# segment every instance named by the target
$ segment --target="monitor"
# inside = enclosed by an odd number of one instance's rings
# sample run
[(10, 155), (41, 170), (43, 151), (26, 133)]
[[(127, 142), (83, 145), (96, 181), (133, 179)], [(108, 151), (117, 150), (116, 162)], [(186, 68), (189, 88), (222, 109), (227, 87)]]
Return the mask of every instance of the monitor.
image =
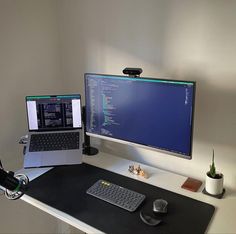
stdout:
[(135, 145), (153, 149), (183, 157), (190, 160), (192, 156), (193, 121), (195, 89), (195, 81), (185, 81), (149, 78), (142, 78), (111, 75), (94, 74), (88, 73), (85, 76), (85, 93), (86, 115), (86, 132), (88, 135), (127, 144)]

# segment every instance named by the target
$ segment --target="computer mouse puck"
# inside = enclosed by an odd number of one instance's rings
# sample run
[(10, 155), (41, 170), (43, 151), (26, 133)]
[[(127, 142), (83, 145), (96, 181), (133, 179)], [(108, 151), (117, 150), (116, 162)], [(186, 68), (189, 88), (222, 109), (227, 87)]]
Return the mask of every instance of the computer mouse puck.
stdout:
[(142, 221), (146, 224), (150, 226), (155, 226), (161, 223), (162, 220), (156, 219), (156, 218), (149, 215), (145, 214), (141, 211), (140, 212), (140, 217)]

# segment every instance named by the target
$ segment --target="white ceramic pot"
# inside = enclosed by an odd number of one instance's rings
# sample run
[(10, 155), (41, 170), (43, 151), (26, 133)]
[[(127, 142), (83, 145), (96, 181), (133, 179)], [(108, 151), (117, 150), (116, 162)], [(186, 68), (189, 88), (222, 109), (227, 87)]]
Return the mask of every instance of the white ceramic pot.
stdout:
[(208, 176), (208, 172), (206, 175), (206, 179), (205, 188), (208, 193), (214, 195), (218, 195), (222, 193), (223, 191), (223, 178), (224, 180), (223, 174), (219, 174), (221, 175), (221, 178), (212, 178)]

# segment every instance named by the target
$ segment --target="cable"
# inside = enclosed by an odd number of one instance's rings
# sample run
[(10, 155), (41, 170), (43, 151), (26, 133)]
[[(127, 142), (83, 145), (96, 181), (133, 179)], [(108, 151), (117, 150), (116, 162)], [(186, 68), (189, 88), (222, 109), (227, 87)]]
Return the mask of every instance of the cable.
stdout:
[(1, 161), (0, 159), (0, 186), (4, 188), (5, 189), (4, 191), (5, 195), (8, 199), (13, 200), (20, 198), (24, 193), (27, 188), (27, 183), (28, 185), (29, 180), (27, 176), (22, 174), (17, 174), (19, 175), (14, 176), (14, 172), (6, 172), (3, 168)]

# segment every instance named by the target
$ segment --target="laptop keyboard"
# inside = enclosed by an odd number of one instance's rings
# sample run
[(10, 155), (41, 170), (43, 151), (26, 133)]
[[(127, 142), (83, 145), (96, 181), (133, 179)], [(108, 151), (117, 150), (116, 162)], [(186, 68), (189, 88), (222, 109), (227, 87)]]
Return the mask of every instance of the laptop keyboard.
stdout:
[(36, 134), (32, 134), (31, 136), (30, 143), (29, 152), (48, 151), (67, 150), (79, 149), (79, 132), (67, 132), (65, 133), (54, 133)]

